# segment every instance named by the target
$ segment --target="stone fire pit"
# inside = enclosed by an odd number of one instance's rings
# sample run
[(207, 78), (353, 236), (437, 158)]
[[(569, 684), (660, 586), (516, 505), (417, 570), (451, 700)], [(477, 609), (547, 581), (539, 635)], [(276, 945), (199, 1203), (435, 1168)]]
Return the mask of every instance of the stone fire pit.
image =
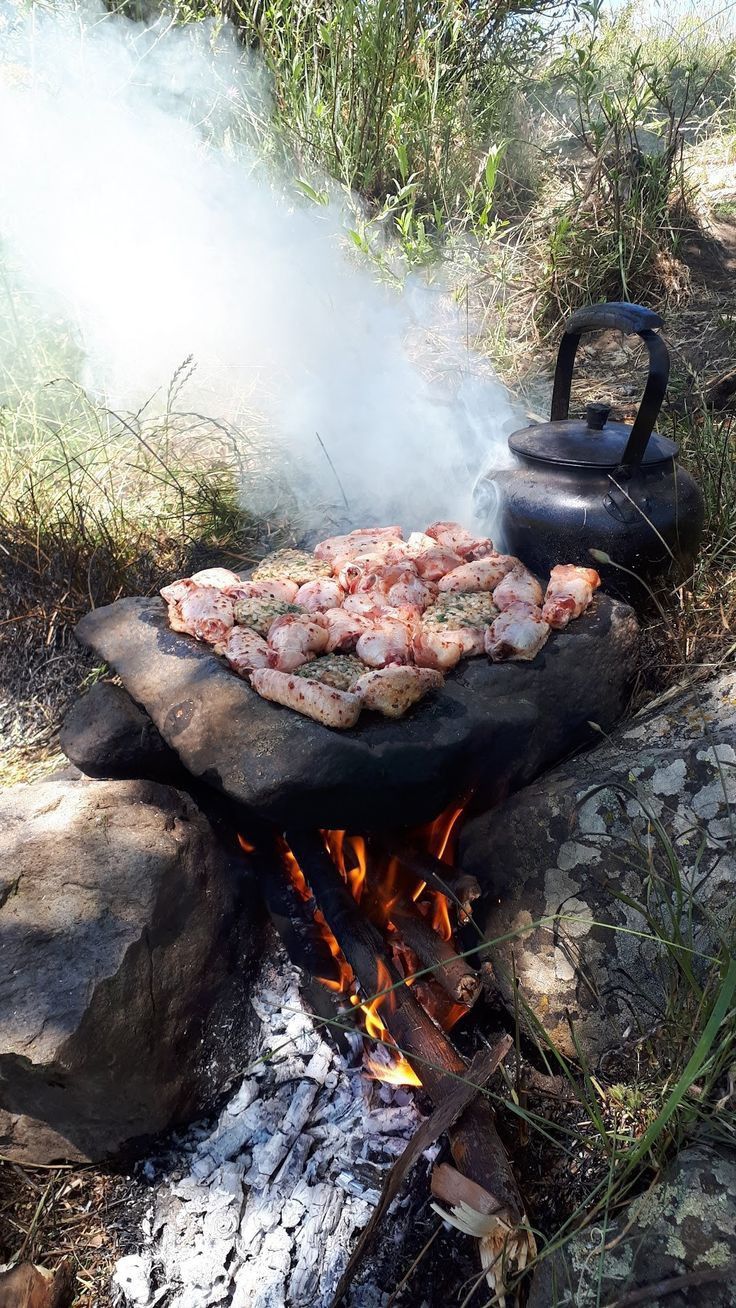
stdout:
[(493, 664), (483, 657), (464, 662), (447, 679), (441, 690), (397, 722), (366, 714), (352, 731), (336, 732), (260, 698), (245, 681), (234, 675), (209, 647), (169, 629), (164, 602), (157, 598), (127, 598), (88, 614), (76, 628), (77, 637), (116, 670), (132, 698), (145, 710), (189, 772), (279, 825), (365, 829), (417, 824), (430, 819), (455, 799), (473, 791), (483, 804), (494, 804), (591, 736), (590, 721), (607, 731), (624, 712), (635, 668), (638, 630), (632, 609), (599, 594), (588, 612), (564, 632), (554, 633), (534, 662)]

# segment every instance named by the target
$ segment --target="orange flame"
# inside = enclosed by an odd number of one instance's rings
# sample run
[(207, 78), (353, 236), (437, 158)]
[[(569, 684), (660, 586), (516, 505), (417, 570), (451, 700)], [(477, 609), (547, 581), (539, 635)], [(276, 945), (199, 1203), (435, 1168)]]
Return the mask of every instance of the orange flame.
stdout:
[(346, 831), (328, 830), (322, 833), (327, 850), (343, 878), (349, 885), (354, 898), (360, 904), (367, 872), (367, 859), (366, 842), (362, 836), (347, 835)]
[(373, 1078), (382, 1082), (396, 1086), (409, 1086), (420, 1087), (422, 1083), (408, 1062), (403, 1057), (398, 1056), (396, 1061), (386, 1064), (371, 1055), (365, 1055), (364, 1066)]
[(239, 833), (238, 832), (237, 839), (243, 851), (248, 854), (254, 853), (256, 848), (255, 845), (248, 841), (246, 837)]
[[(315, 907), (313, 917), (322, 937), (337, 965), (338, 979), (321, 977), (317, 979), (328, 988), (339, 993), (347, 993), (352, 989), (354, 982), (354, 975), (320, 909)], [(306, 902), (312, 901), (311, 892), (305, 877), (293, 853), (285, 841), (279, 837), (278, 844), (279, 852), (293, 886), (302, 899)]]

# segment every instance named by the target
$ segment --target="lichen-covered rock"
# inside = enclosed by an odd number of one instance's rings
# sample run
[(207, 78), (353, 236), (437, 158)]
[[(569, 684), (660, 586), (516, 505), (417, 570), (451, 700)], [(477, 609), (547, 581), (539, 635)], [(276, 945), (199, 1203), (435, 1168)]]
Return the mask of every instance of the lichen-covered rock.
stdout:
[(696, 972), (699, 952), (709, 952), (733, 920), (736, 886), (736, 671), (730, 670), (706, 684), (669, 694), (634, 718), (594, 750), (559, 767), (497, 809), (468, 823), (461, 842), (460, 859), (465, 870), (478, 876), (487, 892), (485, 930), (489, 940), (515, 933), (492, 950), (500, 988), (510, 1003), (514, 1001), (514, 972), (522, 998), (558, 1046), (571, 1057), (575, 1052), (567, 1015), (587, 1056), (594, 1059), (628, 1033), (642, 1034), (656, 1024), (662, 1013), (672, 960), (651, 931), (673, 938), (675, 920)]
[(256, 953), (260, 933), (236, 872), (216, 841), (209, 823), (188, 797), (169, 787), (145, 781), (100, 782), (64, 777), (4, 791), (0, 803), (0, 1154), (25, 1162), (49, 1162), (57, 1158), (98, 1159), (131, 1140), (186, 1118), (220, 1089), (235, 1069), (227, 1056), (241, 1012), (247, 960)]
[[(602, 1304), (625, 1302), (634, 1290), (649, 1291), (635, 1301), (646, 1308), (735, 1308), (736, 1298), (734, 1271), (736, 1264), (736, 1155), (702, 1145), (690, 1147), (677, 1158), (663, 1180), (617, 1215), (606, 1227), (598, 1225), (573, 1236), (565, 1246), (543, 1262), (535, 1273), (527, 1308), (595, 1308)], [(679, 1290), (672, 1284), (679, 1277), (687, 1278)]]

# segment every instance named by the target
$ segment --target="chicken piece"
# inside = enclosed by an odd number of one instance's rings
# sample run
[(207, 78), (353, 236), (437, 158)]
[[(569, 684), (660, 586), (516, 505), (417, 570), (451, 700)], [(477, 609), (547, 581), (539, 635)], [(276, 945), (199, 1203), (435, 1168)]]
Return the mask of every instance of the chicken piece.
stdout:
[(340, 607), (345, 597), (345, 592), (334, 578), (321, 578), (306, 583), (300, 587), (296, 594), (295, 602), (309, 612), (324, 612), (332, 608)]
[(215, 653), (223, 656), (236, 673), (242, 676), (257, 668), (269, 667), (271, 651), (266, 641), (256, 631), (236, 625), (230, 629), (224, 640), (215, 645)]
[(534, 612), (524, 603), (516, 606), (512, 606), (500, 614), (486, 631), (485, 640), (485, 648), (487, 653), (494, 662), (508, 660), (520, 660), (529, 661), (535, 658), (547, 640), (550, 632), (549, 624), (542, 620), (538, 610)]
[(288, 672), (293, 671), (315, 655), (325, 650), (328, 637), (326, 626), (305, 615), (285, 614), (275, 619), (269, 628), (268, 641), (271, 651), (270, 665), (281, 671)]
[(391, 617), (383, 615), (371, 623), (368, 629), (358, 640), (356, 646), (356, 655), (371, 668), (381, 668), (391, 664), (404, 664), (410, 662), (412, 631), (407, 622)]
[(455, 552), (465, 560), (474, 560), (491, 553), (493, 549), (493, 543), (489, 538), (475, 537), (462, 526), (455, 522), (436, 522), (427, 527), (425, 534), (436, 541), (442, 546)]
[(554, 629), (563, 629), (571, 620), (580, 616), (592, 601), (593, 593), (601, 584), (601, 579), (596, 570), (568, 564), (555, 566), (551, 572), (550, 579), (544, 599), (542, 614), (543, 618)]
[(414, 563), (420, 576), (429, 581), (435, 582), (440, 580), (444, 575), (461, 565), (463, 561), (461, 556), (424, 533), (417, 532), (410, 535), (407, 542), (407, 551)]
[(342, 555), (347, 560), (359, 554), (373, 549), (380, 544), (402, 539), (402, 530), (398, 525), (384, 528), (357, 529), (345, 534), (332, 537), (317, 543), (314, 548), (314, 554), (318, 559), (331, 561)]
[(286, 580), (295, 582), (300, 586), (311, 580), (332, 576), (332, 570), (328, 563), (315, 557), (308, 551), (293, 549), (283, 549), (273, 553), (260, 562), (252, 574), (253, 580)]
[(375, 548), (369, 551), (356, 554), (341, 555), (334, 559), (332, 563), (333, 573), (345, 590), (352, 591), (357, 583), (363, 576), (376, 571), (383, 566), (397, 562), (389, 556), (392, 552), (389, 542), (378, 543)]
[(186, 578), (175, 581), (160, 589), (160, 594), (165, 601), (171, 606), (175, 605), (181, 602), (192, 590), (196, 588), (196, 584), (190, 578)]
[(358, 640), (367, 628), (367, 620), (359, 614), (354, 614), (343, 608), (328, 609), (322, 616), (326, 623), (328, 639), (325, 652), (348, 651), (353, 650)]
[(436, 584), (417, 578), (412, 580), (408, 578), (393, 585), (387, 592), (388, 603), (393, 607), (413, 606), (422, 610), (432, 603), (436, 593)]
[(391, 608), (388, 598), (382, 590), (375, 590), (347, 595), (342, 606), (344, 611), (354, 616), (359, 616), (373, 619), (378, 617), (383, 613)]
[(255, 581), (251, 580), (241, 581), (234, 585), (227, 588), (226, 592), (234, 601), (250, 599), (261, 599), (281, 601), (290, 604), (295, 601), (299, 588), (295, 582), (275, 578), (271, 580)]
[(195, 585), (215, 587), (217, 589), (225, 590), (232, 586), (240, 584), (241, 580), (237, 574), (228, 569), (217, 567), (202, 570), (192, 575), (191, 580)]
[(233, 602), (219, 588), (195, 585), (175, 606), (178, 623), (173, 629), (182, 631), (210, 644), (215, 644), (224, 639), (228, 631), (234, 624), (234, 613)]
[(363, 674), (353, 687), (354, 693), (360, 696), (364, 707), (377, 711), (390, 718), (399, 718), (415, 703), (428, 693), (439, 688), (444, 680), (440, 672), (418, 667), (398, 667), (392, 666)]
[(292, 709), (317, 721), (326, 727), (344, 729), (354, 726), (361, 712), (362, 702), (357, 694), (327, 686), (274, 669), (256, 669), (250, 676), (251, 686), (264, 698)]
[(357, 681), (366, 671), (366, 665), (354, 655), (325, 653), (309, 661), (296, 670), (295, 675), (343, 690), (351, 690)]
[(531, 609), (539, 610), (543, 600), (543, 591), (541, 585), (533, 575), (520, 564), (506, 575), (493, 590), (493, 602), (501, 612), (513, 607), (524, 605)]
[(474, 561), (463, 563), (445, 574), (439, 582), (439, 592), (461, 591), (465, 592), (480, 591), (494, 591), (506, 574), (519, 565), (518, 559), (495, 553)]
[(446, 671), (452, 668), (464, 657), (471, 657), (482, 653), (484, 649), (484, 629), (480, 627), (459, 627), (455, 628), (421, 627), (412, 638), (412, 653), (415, 664), (419, 667)]

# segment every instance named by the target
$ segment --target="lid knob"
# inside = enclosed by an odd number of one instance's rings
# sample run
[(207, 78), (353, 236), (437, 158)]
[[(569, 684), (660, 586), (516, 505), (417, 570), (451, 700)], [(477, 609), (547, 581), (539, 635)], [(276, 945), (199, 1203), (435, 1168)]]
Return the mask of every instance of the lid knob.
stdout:
[(586, 416), (587, 426), (589, 429), (598, 431), (602, 430), (608, 420), (611, 410), (611, 406), (601, 402), (594, 402), (586, 404)]

